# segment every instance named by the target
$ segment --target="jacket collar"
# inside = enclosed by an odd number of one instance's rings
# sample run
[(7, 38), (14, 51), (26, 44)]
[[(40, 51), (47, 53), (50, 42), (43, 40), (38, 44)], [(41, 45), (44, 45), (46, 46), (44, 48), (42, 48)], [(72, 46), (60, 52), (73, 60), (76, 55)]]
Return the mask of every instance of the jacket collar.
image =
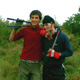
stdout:
[(53, 36), (56, 36), (59, 30), (60, 30), (61, 33), (61, 29), (59, 27), (55, 27), (55, 34), (54, 32)]

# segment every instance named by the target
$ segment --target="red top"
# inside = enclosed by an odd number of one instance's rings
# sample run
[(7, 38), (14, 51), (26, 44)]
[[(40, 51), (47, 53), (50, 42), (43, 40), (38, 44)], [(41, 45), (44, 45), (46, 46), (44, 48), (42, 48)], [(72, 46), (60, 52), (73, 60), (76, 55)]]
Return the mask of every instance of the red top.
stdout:
[(42, 55), (43, 57), (42, 51), (42, 47), (41, 49), (42, 43), (41, 42), (41, 38), (40, 31), (44, 28), (42, 28), (38, 26), (35, 28), (35, 29), (34, 31), (31, 25), (30, 26), (22, 28), (15, 36), (14, 39), (14, 41), (20, 39), (20, 38), (24, 38), (23, 48), (21, 54), (20, 59), (29, 60), (42, 60)]

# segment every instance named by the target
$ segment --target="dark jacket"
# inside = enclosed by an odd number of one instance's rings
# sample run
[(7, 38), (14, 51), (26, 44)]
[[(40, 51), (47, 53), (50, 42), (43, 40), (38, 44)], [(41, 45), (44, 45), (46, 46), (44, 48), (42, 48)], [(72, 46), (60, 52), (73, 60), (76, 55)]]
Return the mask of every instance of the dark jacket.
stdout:
[(73, 52), (70, 42), (66, 34), (65, 34), (60, 31), (59, 35), (56, 42), (54, 49), (55, 51), (61, 53), (61, 57), (58, 59), (57, 59), (53, 57), (48, 57), (46, 56), (48, 53), (49, 48), (52, 48), (52, 46), (54, 42), (55, 38), (57, 34), (60, 29), (58, 28), (56, 28), (57, 30), (53, 35), (52, 37), (54, 38), (51, 40), (49, 40), (44, 37), (42, 38), (43, 40), (42, 39), (43, 43), (42, 45), (44, 53), (43, 60), (44, 65), (50, 66), (53, 65), (63, 65), (61, 64), (65, 61), (65, 57), (67, 57), (72, 56)]

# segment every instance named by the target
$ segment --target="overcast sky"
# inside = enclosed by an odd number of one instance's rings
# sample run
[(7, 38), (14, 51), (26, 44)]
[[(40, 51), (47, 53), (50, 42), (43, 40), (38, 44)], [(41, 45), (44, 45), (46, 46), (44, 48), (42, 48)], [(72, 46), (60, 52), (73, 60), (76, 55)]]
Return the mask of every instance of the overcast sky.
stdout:
[(59, 24), (62, 24), (66, 19), (67, 21), (68, 17), (73, 16), (71, 15), (77, 13), (80, 6), (80, 0), (0, 0), (0, 16), (5, 19), (10, 18), (18, 18), (22, 19), (27, 20), (29, 19), (29, 15), (32, 10), (36, 10), (36, 9), (41, 11), (44, 16), (47, 15), (49, 15), (58, 21)]

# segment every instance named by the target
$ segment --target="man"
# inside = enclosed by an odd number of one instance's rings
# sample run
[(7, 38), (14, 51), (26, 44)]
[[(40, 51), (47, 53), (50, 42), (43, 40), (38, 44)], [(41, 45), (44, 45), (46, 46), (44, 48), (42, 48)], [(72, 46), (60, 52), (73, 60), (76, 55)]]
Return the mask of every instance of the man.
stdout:
[(72, 55), (73, 53), (72, 48), (69, 41), (68, 37), (63, 33), (61, 31), (58, 27), (53, 27), (55, 26), (55, 22), (54, 19), (47, 15), (46, 15), (43, 20), (43, 23), (45, 30), (41, 30), (40, 34), (43, 36), (43, 47), (42, 45), (44, 53), (43, 62), (43, 80), (66, 80), (65, 71), (63, 64), (64, 60), (65, 62), (65, 57), (73, 56)]
[[(13, 31), (11, 32), (9, 40), (11, 41), (15, 41), (20, 39), (23, 38), (24, 40), (23, 47), (20, 57), (20, 61), (19, 65), (20, 71), (20, 79), (18, 80), (28, 80), (29, 73), (30, 75), (31, 73), (32, 80), (40, 80), (41, 78), (41, 73), (40, 69), (41, 67), (40, 62), (42, 59), (43, 53), (42, 55), (41, 41), (41, 37), (40, 32), (42, 29), (39, 25), (40, 19), (41, 21), (42, 16), (41, 12), (37, 10), (33, 10), (30, 14), (31, 25), (27, 27), (21, 28), (16, 34), (16, 32), (18, 28), (13, 29)], [(21, 24), (20, 20), (19, 22), (18, 20), (17, 24)]]

